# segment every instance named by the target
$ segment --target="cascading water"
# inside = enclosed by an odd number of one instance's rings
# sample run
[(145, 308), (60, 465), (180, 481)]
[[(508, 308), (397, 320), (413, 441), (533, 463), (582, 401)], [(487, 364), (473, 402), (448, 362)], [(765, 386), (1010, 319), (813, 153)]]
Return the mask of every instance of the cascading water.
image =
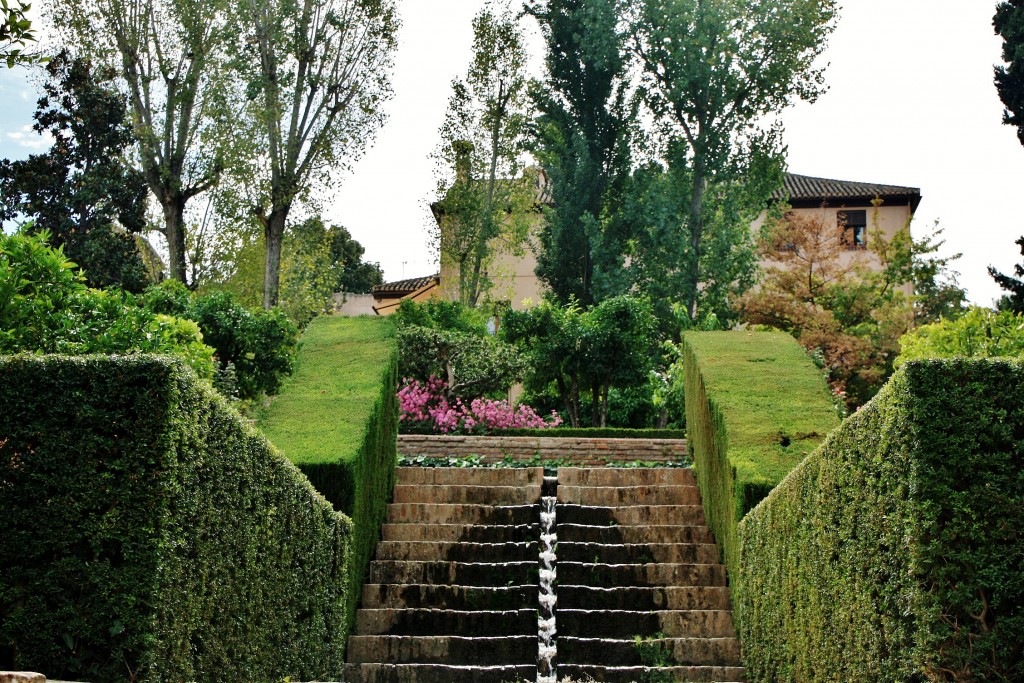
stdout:
[[(537, 683), (556, 683), (555, 659), (557, 651), (556, 640), (555, 596), (556, 564), (555, 548), (557, 541), (556, 526), (556, 496), (543, 496), (541, 500), (540, 569), (539, 578), (538, 647), (538, 666)], [(546, 484), (555, 483), (545, 476)]]

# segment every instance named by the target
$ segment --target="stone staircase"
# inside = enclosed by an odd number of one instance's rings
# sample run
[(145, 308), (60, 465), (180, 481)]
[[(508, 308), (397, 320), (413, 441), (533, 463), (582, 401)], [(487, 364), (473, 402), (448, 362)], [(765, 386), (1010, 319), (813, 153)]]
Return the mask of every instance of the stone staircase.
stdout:
[[(515, 683), (537, 680), (538, 546), (543, 469), (400, 468), (395, 493), (348, 647), (347, 683)], [(704, 519), (693, 474), (685, 469), (560, 468), (557, 489), (557, 663), (559, 680), (635, 683), (742, 681), (744, 676), (732, 623), (724, 568)]]

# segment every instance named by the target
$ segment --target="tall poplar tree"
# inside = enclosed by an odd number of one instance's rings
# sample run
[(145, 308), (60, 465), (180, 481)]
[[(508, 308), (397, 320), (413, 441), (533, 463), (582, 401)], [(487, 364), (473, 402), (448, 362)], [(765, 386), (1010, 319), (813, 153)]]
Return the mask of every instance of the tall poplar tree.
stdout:
[(475, 307), (491, 286), (488, 269), (493, 259), (495, 243), (503, 241), (502, 249), (513, 254), (521, 248), (527, 229), (524, 217), (536, 198), (536, 189), (522, 173), (522, 156), (526, 147), (526, 135), (529, 118), (524, 39), (517, 20), (505, 2), (490, 2), (473, 19), (473, 56), (465, 78), (454, 80), (436, 157), (439, 165), (437, 205), (441, 264), (457, 270), (459, 281), (459, 297), (464, 304)]
[[(748, 0), (630, 0), (631, 49), (641, 69), (646, 103), (654, 117), (670, 161), (688, 185), (687, 240), (683, 266), (689, 285), (683, 303), (690, 318), (695, 319), (709, 260), (705, 258), (705, 232), (723, 205), (733, 204), (728, 188), (747, 182), (752, 166), (762, 166), (766, 159), (781, 158), (780, 128), (765, 127), (761, 122), (798, 100), (812, 101), (824, 91), (823, 68), (815, 64), (833, 27), (837, 12), (836, 0), (778, 0), (774, 2), (752, 2)], [(741, 191), (755, 204), (768, 198), (765, 192)]]
[(995, 85), (1006, 108), (1003, 115), (1004, 124), (1016, 126), (1020, 143), (1024, 146), (1024, 0), (1009, 0), (999, 3), (993, 21), (994, 31), (1004, 39), (1002, 58), (1006, 64), (995, 66)]
[(160, 206), (164, 218), (161, 231), (167, 240), (170, 277), (186, 282), (186, 209), (191, 200), (215, 186), (223, 166), (226, 115), (221, 97), (227, 89), (223, 67), (223, 51), (226, 38), (223, 0), (51, 0), (49, 13), (69, 50), (89, 58), (95, 65), (116, 67), (129, 103), (138, 150), (137, 159), (150, 190)]
[(394, 0), (242, 0), (235, 7), (233, 25), (242, 38), (236, 43), (235, 66), (249, 101), (247, 112), (252, 130), (260, 137), (251, 163), (257, 167), (248, 183), (254, 213), (262, 227), (266, 250), (263, 304), (268, 308), (278, 304), (282, 243), (289, 214), (296, 202), (309, 198), (314, 187), (323, 185), (333, 171), (350, 163), (360, 155), (384, 120), (383, 104), (391, 95), (390, 76), (399, 23)]
[(623, 184), (630, 172), (630, 118), (635, 115), (627, 104), (627, 56), (621, 22), (622, 0), (541, 0), (528, 5), (526, 10), (538, 20), (547, 45), (546, 61), (547, 73), (544, 85), (533, 88), (531, 94), (538, 112), (536, 153), (548, 177), (554, 206), (547, 214), (540, 235), (537, 274), (562, 304), (574, 298), (586, 307), (609, 295), (619, 293), (625, 286), (621, 276), (625, 241), (624, 222), (615, 220), (621, 199)]

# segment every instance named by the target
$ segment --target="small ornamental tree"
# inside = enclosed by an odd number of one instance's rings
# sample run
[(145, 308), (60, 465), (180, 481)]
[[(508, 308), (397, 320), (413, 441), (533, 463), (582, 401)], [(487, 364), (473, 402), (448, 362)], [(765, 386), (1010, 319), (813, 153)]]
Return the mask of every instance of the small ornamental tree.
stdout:
[(593, 411), (589, 421), (592, 426), (607, 426), (609, 389), (639, 386), (647, 382), (652, 368), (655, 325), (648, 303), (629, 297), (614, 297), (585, 312), (573, 302), (563, 307), (547, 302), (527, 311), (509, 311), (504, 319), (501, 333), (504, 339), (519, 346), (527, 357), (530, 371), (524, 384), (532, 391), (542, 393), (549, 385), (554, 384), (570, 424), (576, 428), (583, 424), (581, 397), (587, 392), (591, 393)]

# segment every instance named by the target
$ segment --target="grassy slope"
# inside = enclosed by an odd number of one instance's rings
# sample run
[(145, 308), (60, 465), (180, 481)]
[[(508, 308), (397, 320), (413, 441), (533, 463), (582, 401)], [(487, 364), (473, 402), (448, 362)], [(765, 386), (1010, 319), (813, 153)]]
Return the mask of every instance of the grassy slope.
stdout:
[(380, 391), (382, 375), (395, 346), (393, 326), (383, 318), (351, 318), (327, 316), (314, 319), (302, 337), (297, 368), (259, 425), (271, 442), (296, 464), (337, 461), (339, 454), (358, 454), (367, 422)]
[[(694, 350), (709, 395), (721, 410), (726, 423), (729, 443), (728, 457), (732, 465), (742, 471), (753, 472), (776, 483), (814, 449), (839, 422), (822, 376), (790, 335), (780, 332), (712, 332), (686, 334), (686, 343)], [(791, 439), (788, 448), (781, 445), (781, 433)]]

